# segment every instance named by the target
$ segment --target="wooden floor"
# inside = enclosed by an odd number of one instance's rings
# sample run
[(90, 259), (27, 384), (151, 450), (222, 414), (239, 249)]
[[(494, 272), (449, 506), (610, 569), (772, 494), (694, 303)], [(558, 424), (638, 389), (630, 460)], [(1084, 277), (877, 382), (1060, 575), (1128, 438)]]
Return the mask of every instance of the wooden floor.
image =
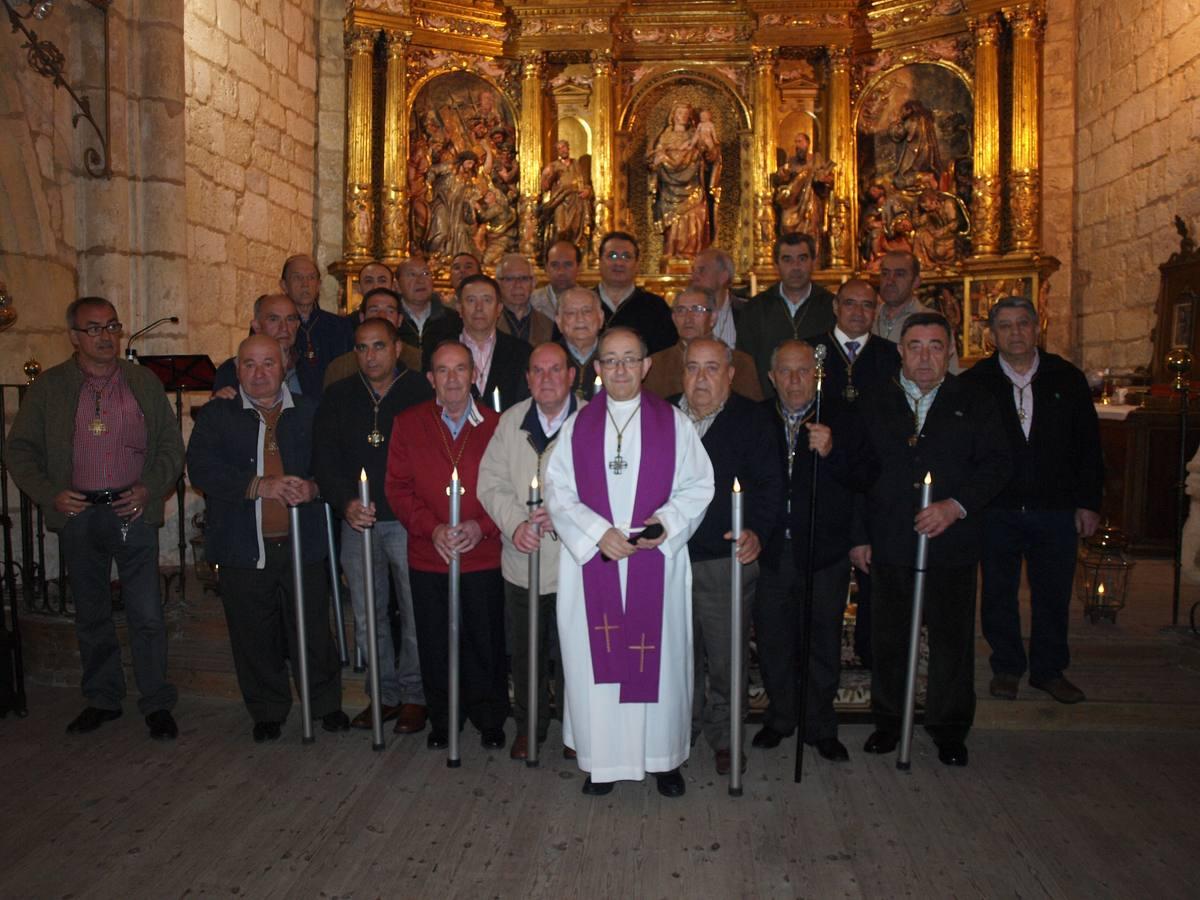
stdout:
[(581, 795), (582, 775), (558, 753), (556, 727), (542, 768), (530, 769), (480, 748), (475, 732), (464, 732), (462, 769), (448, 770), (442, 753), (425, 750), (424, 736), (390, 737), (386, 752), (373, 753), (366, 733), (332, 736), (319, 731), (316, 745), (302, 746), (295, 714), (277, 745), (252, 744), (247, 716), (238, 702), (189, 698), (177, 708), (183, 734), (173, 745), (151, 742), (132, 702), (123, 718), (90, 736), (67, 738), (62, 729), (80, 706), (76, 690), (33, 686), (28, 719), (0, 721), (0, 797), (0, 897), (605, 897), (1200, 897), (1200, 732), (975, 731), (970, 768), (951, 770), (939, 765), (925, 736), (918, 735), (911, 774), (897, 773), (892, 760), (860, 753), (867, 726), (843, 727), (852, 762), (834, 767), (809, 753), (803, 786), (791, 783), (792, 752), (751, 750), (744, 797), (730, 798), (702, 742), (685, 770), (688, 794), (678, 801), (661, 798), (650, 784), (622, 783), (605, 799)]

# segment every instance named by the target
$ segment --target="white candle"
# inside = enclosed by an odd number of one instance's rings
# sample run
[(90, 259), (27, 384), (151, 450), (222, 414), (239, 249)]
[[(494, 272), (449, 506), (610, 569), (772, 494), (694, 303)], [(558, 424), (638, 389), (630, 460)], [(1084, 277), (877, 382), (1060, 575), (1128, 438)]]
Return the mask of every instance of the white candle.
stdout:
[(743, 493), (739, 481), (736, 477), (733, 483), (732, 496), (732, 534), (735, 542), (740, 538), (743, 530)]
[(931, 497), (932, 491), (932, 477), (930, 472), (926, 472), (921, 493), (920, 508), (924, 509), (931, 505), (932, 501)]
[(370, 505), (370, 498), (368, 478), (364, 467), (360, 473), (359, 496), (360, 501), (364, 509)]
[(448, 491), (450, 500), (449, 509), (449, 525), (453, 528), (457, 528), (459, 524), (460, 510), (460, 500), (461, 486), (456, 466), (452, 471), (450, 487)]

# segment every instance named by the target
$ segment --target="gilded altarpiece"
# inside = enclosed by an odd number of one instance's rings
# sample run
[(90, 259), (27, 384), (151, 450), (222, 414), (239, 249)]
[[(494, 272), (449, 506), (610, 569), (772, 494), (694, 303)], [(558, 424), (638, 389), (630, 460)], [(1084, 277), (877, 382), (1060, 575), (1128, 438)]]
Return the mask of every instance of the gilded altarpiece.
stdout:
[(832, 284), (858, 273), (871, 278), (887, 248), (911, 249), (923, 262), (921, 297), (950, 316), (966, 360), (989, 351), (984, 322), (989, 298), (1018, 289), (1031, 294), (1047, 317), (1048, 278), (1058, 264), (1040, 253), (1039, 123), (1042, 10), (1040, 4), (968, 0), (602, 0), (585, 5), (558, 0), (349, 0), (346, 19), (347, 135), (345, 257), (335, 268), (350, 277), (371, 257), (393, 262), (420, 252), (443, 280), (453, 253), (472, 252), (490, 268), (505, 252), (519, 252), (538, 264), (548, 243), (564, 237), (580, 246), (584, 259), (581, 282), (595, 282), (598, 237), (614, 227), (633, 232), (642, 244), (642, 280), (668, 295), (687, 281), (692, 256), (709, 245), (732, 253), (741, 290), (773, 280), (772, 246), (781, 231), (806, 230), (818, 240), (817, 280)]

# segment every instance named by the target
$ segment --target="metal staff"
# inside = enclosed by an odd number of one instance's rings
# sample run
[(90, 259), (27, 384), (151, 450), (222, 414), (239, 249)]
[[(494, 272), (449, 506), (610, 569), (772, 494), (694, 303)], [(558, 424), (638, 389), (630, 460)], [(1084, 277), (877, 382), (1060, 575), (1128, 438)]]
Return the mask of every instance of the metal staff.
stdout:
[(1173, 575), (1172, 612), (1172, 626), (1178, 626), (1181, 587), (1182, 557), (1182, 536), (1188, 508), (1186, 485), (1188, 408), (1189, 382), (1187, 376), (1192, 364), (1191, 353), (1185, 347), (1175, 347), (1166, 356), (1167, 369), (1174, 374), (1173, 388), (1179, 397), (1179, 453), (1176, 490), (1177, 509)]
[[(801, 783), (803, 775), (803, 758), (807, 729), (808, 688), (812, 638), (811, 633), (814, 598), (813, 581), (815, 566), (818, 473), (820, 456), (816, 450), (811, 450), (812, 464), (805, 591), (802, 618), (803, 637), (802, 641), (798, 707), (797, 746), (794, 775), (794, 783)], [(815, 387), (813, 424), (820, 423), (824, 373), (823, 363), (827, 353), (825, 345), (817, 345), (813, 350), (815, 365)]]
[[(460, 560), (457, 551), (452, 554), (449, 564), (448, 613), (448, 691), (449, 723), (447, 749), (447, 767), (454, 768), (460, 767), (459, 738), (460, 677), (459, 665), (460, 649), (460, 626), (459, 622), (461, 610), (460, 585)], [(449, 503), (449, 526), (451, 530), (457, 529), (460, 523), (460, 498), (463, 491), (456, 466), (452, 472), (450, 485), (448, 489)]]
[[(372, 722), (372, 749), (378, 751), (385, 750), (377, 636), (378, 632), (373, 563), (373, 526), (366, 526), (363, 530), (364, 601), (366, 608), (367, 633)], [(369, 483), (364, 467), (360, 472), (359, 498), (364, 509), (370, 505)], [(326, 514), (329, 515), (329, 508), (326, 504)]]
[[(920, 635), (923, 612), (926, 566), (929, 539), (927, 535), (918, 533), (916, 550), (908, 662), (900, 743), (896, 765), (898, 769), (906, 771), (910, 769), (910, 754), (914, 723), (916, 688)], [(927, 471), (921, 491), (920, 507), (923, 511), (931, 504), (932, 476)]]
[(297, 667), (299, 674), (299, 688), (301, 704), (303, 743), (308, 744), (314, 742), (308, 663), (307, 640), (307, 632), (305, 616), (305, 606), (299, 508), (295, 506), (289, 506), (289, 520), (292, 554), (292, 567), (298, 652)]
[(337, 644), (338, 648), (340, 666), (344, 668), (349, 664), (342, 607), (338, 561), (335, 545), (333, 527), (333, 519), (331, 507), (326, 502), (324, 506), (330, 575), (331, 580)]
[[(526, 763), (527, 767), (539, 766), (537, 731), (539, 704), (540, 660), (539, 646), (540, 624), (540, 529), (535, 524), (534, 529), (539, 536), (539, 545), (529, 555), (528, 664), (527, 710), (526, 721), (528, 747)], [(528, 505), (532, 514), (543, 504), (536, 474), (530, 484)]]
[(731, 726), (730, 755), (731, 762), (729, 788), (730, 796), (739, 797), (743, 794), (741, 765), (743, 749), (743, 702), (745, 691), (743, 680), (743, 657), (742, 564), (738, 557), (738, 543), (743, 531), (743, 493), (739, 481), (735, 476), (732, 493), (732, 514), (731, 531), (733, 543), (731, 553), (731, 676), (730, 705)]

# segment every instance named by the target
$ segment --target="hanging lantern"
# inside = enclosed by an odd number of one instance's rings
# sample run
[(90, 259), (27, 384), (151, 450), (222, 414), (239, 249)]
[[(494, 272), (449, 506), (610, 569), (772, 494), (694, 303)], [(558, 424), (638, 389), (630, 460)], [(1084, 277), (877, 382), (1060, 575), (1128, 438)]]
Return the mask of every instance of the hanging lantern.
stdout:
[(1119, 530), (1105, 523), (1091, 538), (1086, 539), (1080, 552), (1076, 588), (1078, 596), (1083, 605), (1085, 616), (1094, 624), (1105, 619), (1115, 625), (1117, 613), (1126, 605), (1129, 576), (1134, 564), (1127, 556), (1128, 538)]

